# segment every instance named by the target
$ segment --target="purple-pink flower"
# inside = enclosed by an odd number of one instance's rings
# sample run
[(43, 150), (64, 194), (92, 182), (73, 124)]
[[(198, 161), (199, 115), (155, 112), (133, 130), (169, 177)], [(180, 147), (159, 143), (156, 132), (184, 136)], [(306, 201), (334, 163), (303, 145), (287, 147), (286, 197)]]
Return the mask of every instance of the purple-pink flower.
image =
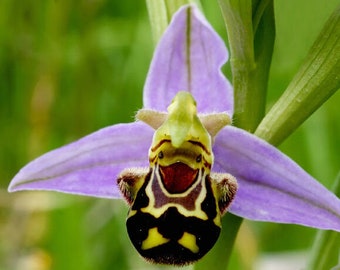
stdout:
[[(213, 172), (229, 173), (236, 177), (239, 188), (229, 211), (234, 214), (252, 220), (299, 224), (316, 228), (340, 231), (340, 200), (301, 168), (294, 161), (266, 142), (243, 130), (232, 126), (225, 126), (214, 139), (213, 151), (215, 156)], [(184, 6), (174, 15), (171, 23), (159, 43), (153, 58), (144, 89), (144, 107), (166, 113), (166, 108), (178, 91), (189, 91), (196, 100), (198, 113), (206, 114), (220, 112), (224, 112), (232, 116), (233, 110), (233, 91), (231, 85), (221, 72), (221, 68), (228, 58), (228, 52), (223, 42), (197, 8), (192, 6)], [(26, 165), (14, 178), (10, 184), (9, 191), (32, 190), (48, 190), (106, 198), (122, 198), (117, 183), (117, 177), (122, 170), (133, 167), (148, 167), (148, 150), (151, 144), (154, 130), (142, 122), (137, 122), (109, 126), (70, 144), (47, 153)]]

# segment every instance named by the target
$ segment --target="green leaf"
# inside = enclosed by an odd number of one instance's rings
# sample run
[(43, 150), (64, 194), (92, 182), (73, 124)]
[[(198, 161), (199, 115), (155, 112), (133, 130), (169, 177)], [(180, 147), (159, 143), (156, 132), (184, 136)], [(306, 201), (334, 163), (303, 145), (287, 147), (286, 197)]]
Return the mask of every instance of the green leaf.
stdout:
[(280, 98), (267, 114), (258, 127), (255, 134), (275, 145), (279, 144), (295, 130), (300, 125), (331, 96), (340, 88), (340, 6), (338, 6), (323, 28), (298, 72)]
[(166, 8), (166, 5), (164, 1), (160, 0), (146, 0), (147, 7), (151, 26), (152, 34), (154, 40), (154, 44), (157, 44), (164, 31), (168, 25), (169, 24), (169, 20)]

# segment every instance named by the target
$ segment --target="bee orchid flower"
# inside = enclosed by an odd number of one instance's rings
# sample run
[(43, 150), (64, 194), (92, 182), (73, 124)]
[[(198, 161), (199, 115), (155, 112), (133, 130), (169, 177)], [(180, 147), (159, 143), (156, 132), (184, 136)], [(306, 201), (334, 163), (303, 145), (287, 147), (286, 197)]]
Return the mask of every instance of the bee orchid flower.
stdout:
[(144, 88), (143, 109), (139, 111), (135, 122), (115, 125), (104, 128), (72, 143), (49, 152), (34, 160), (21, 169), (11, 182), (9, 188), (10, 192), (25, 190), (48, 190), (113, 199), (125, 198), (130, 206), (127, 222), (128, 232), (132, 242), (142, 256), (155, 262), (175, 264), (185, 264), (199, 259), (212, 247), (218, 236), (221, 225), (220, 218), (226, 210), (243, 218), (260, 221), (298, 224), (316, 228), (340, 231), (340, 200), (292, 160), (273, 146), (252, 134), (231, 125), (233, 110), (233, 88), (220, 69), (228, 59), (228, 52), (222, 40), (195, 6), (189, 5), (183, 7), (176, 13), (156, 48)]

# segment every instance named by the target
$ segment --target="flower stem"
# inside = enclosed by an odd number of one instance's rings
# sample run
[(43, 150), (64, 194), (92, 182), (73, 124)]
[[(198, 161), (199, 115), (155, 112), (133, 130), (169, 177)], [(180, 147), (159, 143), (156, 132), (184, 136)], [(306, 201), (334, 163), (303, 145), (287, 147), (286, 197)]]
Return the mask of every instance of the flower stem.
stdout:
[(340, 78), (339, 74), (340, 66), (340, 4), (326, 23), (304, 61), (301, 67), (281, 97), (271, 109), (262, 121), (256, 130), (255, 134), (275, 145), (279, 144), (286, 138), (312, 114), (316, 110), (333, 94), (340, 88)]
[(218, 0), (223, 14), (227, 29), (231, 53), (231, 65), (233, 77), (233, 83), (235, 95), (235, 102), (234, 125), (244, 129), (250, 132), (254, 131), (264, 115), (265, 110), (266, 94), (269, 70), (272, 56), (275, 34), (274, 12), (272, 0), (260, 1), (253, 5), (251, 0)]
[[(330, 269), (340, 263), (339, 253), (340, 251), (340, 233), (335, 231), (327, 231), (319, 230), (315, 238), (309, 263), (307, 269), (313, 270)], [(336, 196), (340, 197), (340, 173), (335, 182), (333, 190)]]
[[(235, 97), (234, 125), (246, 130), (250, 132), (254, 132), (264, 115), (265, 111), (266, 95), (268, 80), (269, 70), (272, 57), (275, 35), (275, 26), (273, 0), (254, 1), (246, 0), (219, 0), (219, 4), (226, 24), (231, 52), (231, 64)], [(236, 236), (243, 219), (229, 213), (223, 220), (224, 229), (217, 245), (220, 254), (219, 258), (223, 258), (223, 263), (219, 262), (219, 269), (227, 269)]]

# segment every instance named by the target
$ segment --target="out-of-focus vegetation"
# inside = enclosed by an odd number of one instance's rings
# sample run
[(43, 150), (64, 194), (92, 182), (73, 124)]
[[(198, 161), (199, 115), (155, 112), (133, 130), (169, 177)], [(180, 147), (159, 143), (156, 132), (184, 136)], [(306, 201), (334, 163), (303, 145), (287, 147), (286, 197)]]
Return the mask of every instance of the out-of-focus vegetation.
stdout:
[[(125, 230), (125, 217), (127, 210), (124, 202), (45, 192), (26, 192), (7, 194), (7, 187), (11, 179), (20, 168), (37, 156), (105, 126), (121, 122), (131, 122), (136, 110), (142, 106), (142, 91), (153, 49), (153, 45), (144, 1), (88, 0), (75, 1), (41, 0), (1, 0), (0, 5), (0, 264), (0, 269), (28, 270), (67, 269), (150, 269), (149, 265), (140, 258), (130, 243)], [(327, 18), (338, 3), (337, 0), (320, 1), (314, 0), (285, 1), (277, 0), (275, 6), (277, 25), (277, 35), (269, 87), (268, 107), (278, 98), (293, 76)], [(334, 96), (285, 142), (279, 147), (330, 189), (340, 167), (340, 128), (339, 111), (340, 97), (339, 93)], [(291, 225), (245, 222), (242, 227), (233, 253), (231, 269), (252, 269), (255, 259), (267, 252), (298, 254), (306, 257), (316, 230)], [(208, 19), (226, 41), (226, 35), (223, 20), (216, 1), (201, 0)]]

